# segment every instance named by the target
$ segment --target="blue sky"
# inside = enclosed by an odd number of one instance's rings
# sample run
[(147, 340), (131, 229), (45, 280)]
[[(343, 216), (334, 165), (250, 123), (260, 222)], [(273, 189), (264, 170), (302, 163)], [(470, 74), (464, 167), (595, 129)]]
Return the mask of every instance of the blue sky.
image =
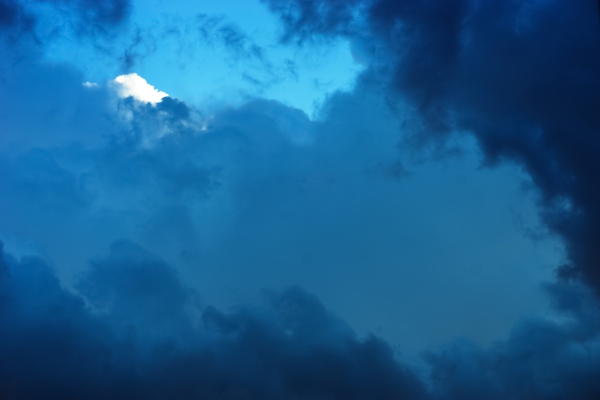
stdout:
[(0, 0), (0, 317), (0, 398), (178, 398), (433, 399), (510, 398), (594, 399), (600, 392), (595, 375), (599, 365), (600, 214), (597, 188), (600, 87), (600, 54), (593, 51), (600, 42), (596, 2), (432, 1), (428, 3), (394, 0), (135, 1), (125, 0), (32, 1)]
[[(257, 1), (245, 2), (242, 7), (238, 1), (208, 2), (177, 1), (173, 2), (150, 1), (131, 9), (131, 26), (127, 28), (131, 41), (103, 43), (107, 51), (123, 51), (135, 41), (137, 31), (141, 40), (130, 52), (141, 58), (134, 66), (125, 68), (126, 72), (135, 72), (171, 95), (209, 108), (214, 104), (236, 104), (253, 97), (264, 97), (278, 100), (312, 115), (324, 101), (328, 93), (343, 89), (348, 90), (352, 87), (354, 79), (363, 67), (353, 59), (348, 39), (336, 39), (299, 46), (281, 44), (282, 29), (277, 20), (264, 5)], [(83, 42), (72, 32), (60, 36), (49, 45), (48, 59), (59, 62), (76, 62), (89, 81), (105, 82), (124, 72), (122, 63), (115, 63), (114, 54), (100, 54), (94, 46), (98, 43)], [(258, 49), (262, 55), (251, 54), (254, 47)], [(220, 30), (224, 28), (233, 28), (224, 35)]]

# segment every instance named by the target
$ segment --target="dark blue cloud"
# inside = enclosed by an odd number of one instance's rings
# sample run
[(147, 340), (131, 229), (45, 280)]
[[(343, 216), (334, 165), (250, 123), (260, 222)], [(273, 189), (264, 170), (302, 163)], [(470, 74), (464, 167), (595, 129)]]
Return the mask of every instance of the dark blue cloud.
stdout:
[(0, 3), (0, 29), (30, 29), (34, 21), (31, 15), (28, 14), (24, 6), (19, 1), (13, 0), (2, 0)]
[(540, 319), (528, 320), (516, 325), (506, 341), (499, 342), (485, 350), (465, 341), (456, 341), (435, 352), (429, 352), (425, 356), (432, 368), (431, 375), (434, 397), (442, 399), (469, 399), (473, 398), (502, 399), (508, 398), (523, 399), (539, 398), (550, 399), (594, 399), (600, 395), (600, 385), (595, 377), (600, 366), (598, 338), (598, 302), (589, 290), (573, 287), (560, 282), (551, 288), (555, 297), (568, 304), (568, 313), (577, 317), (559, 322)]
[[(395, 329), (388, 337), (408, 335), (408, 349), (439, 341), (463, 329), (461, 324), (443, 322), (458, 317), (476, 337), (488, 338), (542, 301), (531, 279), (514, 283), (514, 275), (524, 259), (538, 267), (539, 258), (511, 224), (505, 202), (519, 200), (512, 178), (500, 177), (502, 188), (498, 189), (492, 175), (473, 178), (475, 165), (460, 166), (460, 172), (449, 172), (439, 163), (432, 173), (424, 172), (425, 184), (419, 183), (410, 155), (396, 147), (404, 134), (398, 118), (377, 92), (359, 86), (354, 93), (333, 94), (317, 118), (311, 121), (305, 113), (275, 101), (254, 99), (237, 107), (216, 106), (203, 113), (188, 104), (167, 96), (155, 105), (117, 97), (111, 85), (83, 86), (81, 73), (71, 68), (42, 61), (26, 53), (28, 57), (13, 65), (10, 58), (4, 102), (9, 112), (2, 117), (8, 133), (2, 139), (0, 190), (8, 194), (0, 198), (1, 233), (11, 245), (31, 241), (36, 251), (57, 263), (61, 277), (68, 281), (91, 254), (98, 253), (116, 238), (129, 238), (151, 249), (187, 273), (186, 277), (212, 301), (227, 302), (228, 291), (254, 292), (260, 288), (301, 284), (346, 311), (336, 310), (369, 330), (383, 323)], [(496, 276), (468, 272), (456, 278), (452, 268), (480, 268), (490, 263), (485, 249), (516, 245), (526, 250), (496, 261), (489, 268)], [(465, 175), (478, 180), (465, 186), (483, 200), (471, 205), (469, 192), (457, 191), (456, 183)], [(434, 285), (419, 289), (414, 283), (431, 279), (452, 283), (441, 291)], [(437, 327), (424, 335), (416, 332), (432, 323)], [(416, 296), (426, 310), (417, 311), (412, 305)], [(510, 303), (500, 300), (509, 293), (515, 297)], [(405, 330), (404, 320), (419, 320)], [(385, 305), (389, 295), (398, 306)], [(480, 300), (475, 304), (468, 300), (475, 295)], [(335, 290), (340, 280), (347, 283)], [(484, 279), (475, 285), (476, 275)], [(464, 239), (470, 246), (458, 245)], [(494, 242), (484, 239), (493, 234)]]
[(470, 399), (475, 398), (498, 399), (595, 399), (600, 393), (600, 386), (595, 378), (600, 364), (598, 328), (599, 303), (589, 291), (563, 283), (548, 287), (562, 303), (557, 305), (570, 318), (562, 322), (534, 319), (518, 324), (507, 339), (485, 350), (462, 339), (424, 355), (431, 371), (416, 370), (398, 361), (391, 347), (373, 335), (360, 340), (346, 324), (326, 309), (317, 298), (298, 288), (266, 293), (264, 306), (241, 306), (227, 312), (203, 305), (195, 291), (182, 283), (177, 272), (158, 258), (130, 241), (113, 243), (109, 255), (93, 259), (88, 270), (83, 270), (76, 293), (63, 287), (50, 267), (41, 259), (34, 257), (15, 258), (3, 252), (0, 264), (0, 396), (33, 399), (52, 397), (71, 398), (155, 398), (274, 399), (278, 398), (333, 399)]
[(95, 260), (79, 286), (79, 295), (62, 287), (50, 267), (40, 259), (28, 257), (18, 260), (3, 252), (0, 261), (0, 395), (4, 398), (34, 399), (52, 397), (69, 399), (124, 398), (175, 399), (202, 398), (223, 399), (332, 398), (339, 399), (406, 398), (417, 399), (426, 397), (423, 384), (410, 370), (395, 361), (392, 349), (375, 336), (360, 341), (347, 326), (329, 313), (318, 300), (299, 289), (270, 294), (267, 308), (259, 309), (244, 307), (226, 314), (211, 307), (201, 310), (191, 290), (182, 284), (174, 270), (136, 245), (127, 241), (113, 244), (109, 255)]
[[(394, 92), (418, 111), (426, 125), (425, 136), (440, 137), (455, 129), (472, 131), (487, 156), (487, 164), (492, 165), (502, 160), (512, 160), (524, 166), (542, 193), (546, 225), (565, 239), (571, 263), (560, 270), (562, 276), (577, 276), (595, 287), (600, 287), (600, 255), (597, 244), (600, 233), (600, 198), (596, 189), (600, 166), (597, 162), (600, 96), (600, 27), (597, 2), (591, 0), (574, 3), (569, 1), (534, 2), (510, 1), (398, 1), (386, 0), (352, 3), (352, 7), (342, 6), (336, 1), (273, 1), (266, 2), (281, 15), (289, 34), (303, 35), (305, 31), (320, 36), (341, 31), (354, 42), (356, 53), (366, 57), (371, 68), (365, 75), (366, 79), (386, 81)], [(360, 28), (352, 30), (344, 29), (350, 22)]]
[(281, 17), (288, 37), (344, 35), (352, 41), (356, 57), (370, 67), (361, 77), (365, 82), (386, 84), (393, 102), (409, 103), (424, 125), (417, 132), (416, 143), (444, 140), (450, 132), (463, 129), (474, 134), (486, 156), (486, 165), (492, 166), (508, 160), (524, 166), (541, 193), (540, 205), (545, 224), (565, 241), (569, 264), (557, 270), (563, 280), (547, 287), (557, 308), (570, 317), (560, 322), (536, 319), (516, 324), (508, 339), (484, 350), (466, 341), (459, 341), (427, 355), (431, 368), (432, 396), (445, 399), (498, 398), (594, 399), (600, 395), (600, 388), (595, 377), (598, 370), (598, 300), (588, 287), (597, 294), (600, 287), (600, 217), (598, 183), (600, 168), (598, 162), (600, 119), (600, 27), (597, 1), (570, 2), (566, 1), (535, 2), (509, 1), (404, 1), (384, 0), (349, 3), (345, 6), (336, 1), (273, 1), (266, 1)]
[[(425, 138), (445, 139), (451, 129), (473, 130), (491, 163), (507, 158), (524, 164), (542, 192), (546, 224), (565, 238), (573, 268), (564, 270), (596, 286), (596, 147), (597, 55), (587, 52), (597, 43), (588, 14), (590, 4), (495, 2), (404, 2), (272, 1), (272, 8), (283, 15), (290, 36), (351, 34), (355, 52), (370, 64), (354, 92), (331, 95), (317, 119), (275, 101), (252, 100), (238, 107), (218, 106), (205, 115), (190, 105), (168, 96), (155, 105), (116, 97), (110, 86), (83, 87), (81, 74), (71, 67), (42, 61), (43, 44), (5, 42), (0, 58), (2, 69), (0, 163), (0, 230), (44, 243), (61, 273), (75, 271), (71, 289), (65, 288), (48, 263), (37, 257), (14, 258), (3, 252), (0, 261), (0, 396), (6, 398), (165, 398), (440, 399), (505, 398), (594, 399), (600, 396), (596, 378), (600, 359), (597, 299), (576, 281), (560, 281), (547, 287), (562, 320), (532, 318), (516, 325), (507, 338), (485, 349), (463, 340), (427, 352), (426, 365), (412, 368), (401, 362), (391, 346), (372, 334), (361, 340), (347, 324), (326, 309), (317, 298), (297, 288), (267, 294), (264, 308), (242, 304), (224, 312), (205, 303), (189, 276), (215, 286), (217, 269), (228, 283), (250, 285), (274, 275), (279, 283), (318, 275), (325, 295), (334, 292), (344, 298), (348, 282), (367, 282), (386, 294), (411, 290), (411, 275), (428, 263), (399, 268), (400, 254), (414, 248), (420, 253), (443, 253), (433, 261), (448, 261), (434, 237), (441, 225), (430, 222), (450, 213), (451, 202), (429, 203), (441, 193), (420, 197), (423, 228), (400, 233), (397, 227), (411, 221), (397, 210), (405, 194), (399, 184), (413, 177), (396, 145), (404, 138), (393, 105), (399, 94), (420, 112)], [(70, 8), (80, 21), (114, 27), (126, 18), (127, 2), (55, 2), (54, 6)], [(261, 59), (259, 53), (242, 33), (229, 26), (209, 33), (234, 51)], [(129, 241), (114, 242), (108, 255), (92, 259), (88, 269), (79, 263), (117, 237), (135, 238), (170, 262)], [(6, 1), (6, 30), (18, 28), (27, 9)], [(473, 313), (476, 324), (498, 312), (480, 304), (459, 309), (460, 314)], [(423, 280), (456, 279), (457, 272), (444, 264)], [(477, 253), (475, 233), (461, 260), (483, 257), (488, 269), (493, 257)], [(425, 305), (409, 305), (415, 318), (403, 321), (407, 326), (425, 318)], [(448, 223), (452, 236), (471, 221), (460, 215)], [(355, 300), (351, 313), (375, 314), (380, 310)], [(392, 94), (369, 91), (379, 81), (387, 84)], [(520, 301), (506, 297), (501, 311)], [(474, 201), (465, 205), (471, 216), (479, 205)], [(173, 260), (195, 270), (169, 267)], [(380, 272), (389, 285), (371, 279)], [(481, 293), (489, 291), (479, 280), (475, 284)], [(427, 330), (440, 325), (427, 320)], [(436, 293), (427, 301), (442, 302)]]

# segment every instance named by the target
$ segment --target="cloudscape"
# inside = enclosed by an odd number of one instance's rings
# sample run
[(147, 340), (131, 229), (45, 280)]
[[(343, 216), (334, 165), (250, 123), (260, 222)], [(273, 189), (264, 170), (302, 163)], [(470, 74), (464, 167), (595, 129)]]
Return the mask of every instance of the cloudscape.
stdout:
[(596, 0), (170, 0), (0, 0), (0, 399), (420, 399), (427, 400), (514, 399), (600, 399), (600, 8)]

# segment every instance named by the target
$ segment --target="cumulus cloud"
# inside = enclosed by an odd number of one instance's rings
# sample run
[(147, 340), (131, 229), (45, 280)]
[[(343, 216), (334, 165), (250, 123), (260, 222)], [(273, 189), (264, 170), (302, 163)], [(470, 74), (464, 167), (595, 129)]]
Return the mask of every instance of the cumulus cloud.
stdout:
[[(302, 112), (275, 101), (254, 99), (238, 107), (215, 107), (212, 117), (198, 124), (194, 107), (157, 90), (136, 74), (122, 75), (114, 82), (122, 98), (116, 100), (107, 87), (90, 89), (76, 68), (45, 62), (35, 45), (3, 41), (1, 106), (0, 199), (1, 233), (34, 240), (48, 257), (15, 257), (0, 251), (0, 396), (6, 398), (44, 398), (391, 399), (598, 399), (600, 392), (596, 377), (600, 364), (598, 300), (586, 284), (596, 287), (597, 198), (596, 141), (591, 133), (597, 125), (597, 54), (589, 51), (598, 41), (590, 33), (589, 4), (566, 2), (500, 2), (288, 1), (269, 2), (282, 15), (290, 36), (347, 34), (369, 65), (354, 92), (333, 94), (313, 121)], [(410, 308), (402, 330), (420, 325), (419, 335), (474, 321), (477, 326), (497, 321), (502, 313), (521, 305), (523, 267), (491, 264), (524, 246), (491, 213), (482, 191), (473, 190), (461, 197), (450, 181), (465, 182), (465, 169), (426, 176), (447, 185), (410, 186), (420, 164), (409, 162), (414, 149), (398, 145), (410, 134), (445, 142), (453, 129), (473, 131), (490, 164), (507, 158), (523, 164), (540, 190), (546, 225), (565, 239), (572, 267), (563, 269), (563, 279), (546, 286), (558, 318), (528, 318), (515, 325), (507, 338), (485, 347), (463, 339), (429, 350), (419, 366), (407, 366), (387, 342), (373, 335), (360, 336), (315, 297), (296, 287), (267, 293), (262, 307), (242, 300), (226, 311), (205, 301), (217, 285), (233, 291), (242, 285), (310, 283), (333, 303), (343, 297), (352, 315), (373, 315), (382, 312), (350, 285), (358, 282), (379, 297), (393, 296), (393, 317)], [(124, 19), (124, 2), (54, 2), (56, 6), (88, 7), (75, 15), (109, 26)], [(0, 22), (3, 29), (23, 28), (24, 6), (0, 2), (9, 13)], [(249, 47), (257, 58), (261, 53), (235, 31), (221, 30), (218, 37), (238, 52)], [(451, 312), (429, 315), (426, 305), (457, 300), (454, 306), (466, 320), (444, 320)], [(435, 278), (454, 283), (466, 276), (470, 281), (454, 287), (447, 298), (438, 297), (448, 286), (427, 288)], [(426, 292), (421, 305), (397, 300), (412, 290)], [(482, 187), (503, 201), (504, 187), (480, 186), (477, 180), (469, 189)], [(106, 255), (83, 262), (118, 237), (136, 239), (115, 241)], [(491, 254), (484, 246), (486, 236), (501, 247)], [(500, 307), (485, 297), (501, 286), (510, 290), (496, 292)], [(391, 108), (400, 96), (410, 108)], [(424, 258), (401, 258), (412, 250)], [(404, 118), (415, 109), (422, 119)], [(460, 265), (450, 263), (458, 248)], [(474, 265), (457, 273), (466, 259)], [(446, 142), (445, 155), (456, 154)], [(390, 90), (382, 96), (380, 82)]]
[(600, 123), (600, 80), (597, 72), (600, 67), (598, 5), (595, 1), (570, 2), (565, 0), (548, 2), (495, 1), (489, 0), (477, 2), (467, 0), (422, 2), (389, 0), (344, 2), (333, 0), (304, 1), (268, 0), (267, 4), (281, 17), (290, 36), (343, 34), (351, 39), (356, 52), (369, 60), (370, 69), (363, 75), (363, 79), (385, 83), (396, 101), (408, 102), (419, 115), (424, 126), (420, 140), (444, 139), (449, 132), (460, 130), (472, 132), (487, 156), (486, 165), (495, 165), (504, 160), (511, 160), (524, 166), (543, 195), (543, 205), (546, 225), (564, 239), (568, 249), (569, 261), (560, 271), (561, 276), (582, 279), (600, 290), (600, 255), (597, 244), (600, 233), (600, 199), (595, 188), (600, 169), (596, 155), (600, 146), (597, 133)]
[(89, 269), (83, 269), (76, 293), (63, 287), (48, 264), (36, 257), (24, 257), (19, 260), (4, 252), (0, 253), (0, 396), (39, 399), (49, 396), (65, 398), (151, 398), (276, 399), (280, 398), (385, 399), (528, 399), (535, 398), (591, 400), (600, 396), (600, 386), (594, 377), (600, 367), (599, 304), (589, 291), (564, 284), (549, 287), (560, 301), (557, 305), (569, 318), (565, 322), (537, 319), (526, 321), (515, 327), (507, 340), (498, 342), (489, 349), (483, 349), (465, 340), (460, 340), (424, 354), (431, 372), (402, 363), (388, 344), (372, 335), (359, 339), (349, 326), (325, 308), (317, 298), (298, 288), (266, 293), (262, 306), (246, 304), (225, 312), (204, 304), (194, 290), (182, 283), (178, 273), (161, 259), (129, 241), (114, 242), (108, 255), (92, 259)]
[[(523, 314), (539, 308), (543, 301), (535, 279), (519, 266), (529, 263), (536, 278), (545, 274), (538, 269), (549, 246), (546, 242), (535, 249), (512, 224), (506, 202), (531, 207), (531, 199), (520, 196), (520, 174), (506, 170), (495, 175), (476, 172), (477, 153), (421, 169), (398, 144), (408, 129), (379, 93), (362, 82), (353, 93), (333, 94), (314, 121), (303, 112), (276, 101), (253, 99), (239, 106), (214, 106), (207, 120), (191, 105), (168, 96), (153, 105), (130, 97), (116, 99), (109, 84), (87, 89), (78, 70), (36, 60), (20, 62), (2, 95), (8, 112), (4, 120), (11, 133), (2, 137), (7, 143), (0, 161), (0, 175), (2, 236), (35, 242), (38, 248), (59, 266), (61, 276), (69, 280), (91, 254), (96, 254), (115, 238), (129, 238), (153, 250), (182, 270), (203, 294), (220, 305), (232, 302), (231, 297), (248, 295), (262, 288), (300, 284), (317, 293), (364, 331), (383, 324), (388, 336), (412, 350), (444, 340), (465, 326), (480, 340), (489, 340)], [(487, 252), (507, 247), (523, 249), (490, 263)], [(464, 260), (483, 274), (454, 274), (454, 267), (464, 271)], [(420, 335), (418, 326), (430, 326), (432, 319), (437, 328)], [(429, 304), (418, 314), (409, 304)], [(480, 195), (477, 206), (472, 204), (469, 193)], [(349, 283), (333, 292), (340, 279)], [(408, 330), (404, 321), (417, 319)], [(443, 300), (430, 301), (430, 296), (444, 296)], [(418, 290), (415, 282), (429, 283)], [(470, 283), (477, 275), (480, 287)], [(526, 218), (535, 225), (535, 214)], [(440, 292), (438, 282), (448, 283)], [(31, 90), (37, 85), (49, 90)], [(444, 311), (446, 305), (456, 312)]]
[(130, 242), (116, 242), (108, 255), (94, 260), (76, 294), (63, 288), (49, 266), (42, 259), (26, 257), (19, 260), (0, 252), (0, 352), (0, 395), (4, 398), (38, 399), (47, 397), (100, 399), (111, 398), (183, 399), (190, 398), (235, 399), (323, 398), (350, 399), (425, 398), (424, 386), (415, 374), (395, 360), (392, 349), (376, 337), (360, 339), (342, 322), (330, 314), (316, 298), (296, 288), (269, 295), (265, 308), (243, 307), (226, 313), (211, 307), (200, 308), (191, 290), (181, 283), (175, 271), (159, 259)]
[(129, 73), (131, 74), (121, 75), (114, 79), (114, 83), (118, 94), (121, 98), (132, 97), (141, 102), (155, 104), (161, 101), (164, 97), (168, 97), (167, 93), (158, 90), (153, 86), (147, 83), (147, 81), (136, 73)]

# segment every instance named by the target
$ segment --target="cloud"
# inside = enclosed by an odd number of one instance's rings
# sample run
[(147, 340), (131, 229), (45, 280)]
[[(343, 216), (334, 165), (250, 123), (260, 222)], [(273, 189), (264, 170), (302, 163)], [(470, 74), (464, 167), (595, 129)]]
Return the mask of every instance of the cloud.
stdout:
[(325, 308), (317, 298), (296, 287), (279, 292), (267, 292), (262, 306), (242, 304), (227, 312), (203, 304), (195, 291), (183, 284), (178, 273), (158, 257), (129, 241), (120, 241), (113, 244), (108, 255), (93, 259), (88, 269), (83, 269), (76, 293), (64, 288), (48, 265), (41, 258), (25, 257), (18, 260), (3, 251), (0, 263), (0, 396), (39, 399), (50, 395), (65, 398), (168, 398), (261, 399), (282, 398), (387, 399), (398, 398), (439, 400), (480, 398), (493, 399), (511, 398), (594, 399), (600, 394), (600, 386), (594, 377), (600, 365), (600, 352), (597, 317), (600, 313), (600, 306), (592, 294), (584, 288), (561, 283), (548, 287), (561, 302), (559, 306), (568, 318), (563, 322), (540, 319), (531, 319), (518, 324), (507, 339), (484, 350), (465, 340), (458, 340), (424, 354), (429, 368), (410, 366), (400, 361), (387, 343), (372, 335), (359, 339), (349, 326)]
[[(333, 0), (313, 1), (285, 1), (273, 0), (266, 3), (281, 16), (289, 34), (301, 37), (307, 32), (316, 35), (344, 34), (352, 40), (356, 53), (369, 60), (370, 67), (362, 79), (386, 84), (397, 100), (406, 102), (417, 111), (424, 125), (421, 138), (444, 139), (449, 132), (459, 130), (472, 132), (487, 156), (486, 165), (494, 165), (503, 160), (515, 161), (526, 169), (543, 195), (544, 218), (548, 227), (563, 238), (567, 246), (570, 261), (561, 271), (561, 276), (577, 277), (600, 289), (600, 255), (596, 243), (600, 235), (600, 198), (594, 189), (600, 169), (596, 155), (600, 146), (595, 133), (599, 128), (600, 82), (597, 71), (600, 66), (600, 41), (597, 2), (589, 1), (575, 3), (567, 1), (535, 2), (456, 1), (402, 2), (383, 0), (372, 2), (354, 2), (344, 6)], [(344, 29), (350, 22), (361, 29)]]
[(493, 399), (513, 398), (518, 399), (540, 398), (557, 399), (594, 399), (600, 394), (600, 386), (594, 377), (600, 365), (599, 321), (595, 316), (600, 310), (598, 300), (588, 288), (560, 282), (547, 286), (565, 318), (560, 322), (538, 318), (523, 321), (513, 328), (507, 340), (499, 342), (487, 349), (482, 349), (464, 340), (458, 340), (445, 346), (437, 352), (429, 352), (425, 357), (432, 367), (431, 374), (435, 398), (446, 399), (480, 398)]
[(27, 13), (24, 7), (20, 2), (11, 0), (2, 0), (0, 3), (0, 28), (13, 28), (18, 27), (26, 29), (30, 28), (33, 22), (32, 16)]
[(559, 270), (562, 280), (550, 286), (550, 297), (569, 318), (557, 321), (534, 318), (517, 324), (507, 339), (485, 349), (462, 339), (426, 355), (431, 368), (431, 396), (442, 399), (499, 398), (571, 398), (592, 399), (599, 395), (600, 389), (594, 377), (598, 365), (598, 327), (597, 322), (600, 261), (596, 244), (600, 236), (596, 187), (599, 170), (596, 155), (600, 146), (595, 133), (600, 125), (597, 110), (600, 103), (600, 81), (596, 72), (600, 63), (597, 2), (574, 3), (565, 1), (537, 2), (452, 1), (414, 2), (379, 1), (342, 4), (335, 1), (274, 1), (267, 2), (281, 17), (286, 29), (284, 37), (306, 40), (307, 35), (344, 35), (352, 40), (354, 52), (370, 65), (361, 78), (362, 82), (386, 87), (391, 105), (414, 110), (419, 117), (413, 143), (428, 144), (446, 140), (452, 131), (471, 131), (484, 151), (487, 167), (515, 161), (531, 175), (542, 196), (540, 204), (545, 225), (565, 241), (570, 263)]
[[(191, 105), (167, 96), (155, 104), (115, 96), (109, 84), (87, 89), (79, 72), (71, 67), (34, 60), (17, 63), (4, 91), (6, 144), (0, 158), (0, 191), (7, 194), (0, 199), (1, 234), (14, 241), (33, 241), (41, 253), (58, 264), (60, 277), (69, 282), (92, 253), (96, 254), (117, 238), (129, 238), (151, 249), (179, 269), (187, 271), (187, 279), (213, 303), (225, 307), (233, 296), (248, 296), (263, 287), (281, 287), (296, 283), (318, 294), (362, 332), (382, 325), (387, 337), (413, 352), (464, 331), (484, 341), (496, 336), (522, 314), (544, 307), (537, 284), (547, 274), (540, 269), (556, 255), (547, 241), (535, 249), (511, 223), (507, 202), (532, 210), (525, 223), (536, 225), (531, 198), (521, 194), (519, 173), (506, 169), (488, 173), (476, 173), (476, 151), (448, 163), (416, 164), (411, 153), (397, 146), (407, 132), (402, 115), (396, 115), (379, 93), (363, 83), (352, 93), (333, 94), (313, 121), (303, 112), (273, 100), (255, 99), (238, 106), (213, 106), (208, 117)], [(487, 253), (508, 247), (520, 250), (490, 261)], [(409, 304), (426, 304), (419, 314)], [(436, 325), (425, 336), (419, 330)], [(479, 196), (476, 205), (469, 196)]]
[(4, 398), (38, 399), (48, 396), (66, 398), (140, 398), (159, 399), (208, 398), (219, 399), (334, 398), (355, 399), (378, 398), (425, 398), (425, 390), (417, 376), (394, 359), (392, 349), (375, 336), (359, 341), (351, 330), (327, 311), (316, 298), (297, 288), (272, 294), (265, 308), (242, 307), (226, 314), (210, 306), (201, 311), (194, 301), (193, 293), (182, 285), (174, 270), (129, 241), (113, 244), (109, 256), (94, 260), (76, 295), (62, 287), (49, 266), (39, 259), (28, 257), (18, 260), (2, 252), (0, 260), (0, 351), (0, 395)]
[(120, 97), (125, 98), (130, 96), (139, 101), (154, 104), (160, 102), (163, 98), (168, 96), (167, 93), (157, 90), (151, 85), (147, 83), (147, 81), (136, 73), (129, 73), (131, 74), (121, 75), (114, 79), (115, 86)]
[[(0, 149), (18, 154), (33, 147), (45, 148), (66, 145), (74, 141), (86, 147), (98, 145), (105, 142), (107, 135), (120, 125), (109, 99), (115, 96), (104, 88), (89, 88), (81, 83), (85, 81), (81, 72), (66, 64), (45, 63), (41, 61), (40, 47), (27, 38), (23, 38), (16, 42), (0, 40), (0, 67), (3, 71), (0, 94), (0, 124), (3, 134), (0, 138)], [(28, 95), (35, 92), (36, 96)]]
[[(16, 258), (2, 252), (0, 271), (0, 396), (7, 398), (258, 398), (351, 399), (396, 398), (429, 399), (509, 398), (598, 399), (598, 302), (590, 290), (575, 280), (554, 282), (547, 289), (561, 319), (529, 318), (517, 324), (507, 338), (487, 347), (460, 340), (427, 352), (425, 365), (408, 367), (387, 342), (373, 335), (359, 336), (316, 297), (297, 287), (268, 293), (263, 307), (241, 300), (225, 311), (207, 301), (218, 290), (255, 290), (256, 286), (311, 285), (347, 315), (383, 321), (403, 315), (401, 331), (417, 331), (419, 335), (465, 333), (470, 322), (478, 333), (489, 323), (494, 334), (530, 301), (526, 267), (539, 261), (507, 226), (500, 211), (510, 201), (516, 175), (500, 168), (471, 175), (473, 157), (444, 158), (445, 164), (411, 162), (412, 148), (397, 146), (410, 134), (449, 141), (449, 129), (473, 130), (489, 160), (509, 158), (525, 165), (542, 191), (546, 224), (566, 238), (574, 265), (591, 283), (594, 269), (576, 255), (594, 254), (594, 139), (577, 133), (571, 140), (547, 129), (578, 119), (581, 132), (591, 132), (595, 94), (581, 91), (584, 83), (554, 87), (573, 65), (535, 63), (523, 72), (521, 59), (507, 67), (505, 58), (535, 36), (549, 37), (575, 53), (567, 61), (580, 67), (582, 82), (596, 82), (587, 67), (579, 65), (591, 43), (536, 30), (559, 10), (542, 11), (539, 21), (513, 3), (453, 4), (381, 1), (372, 3), (286, 2), (294, 32), (355, 35), (353, 47), (372, 63), (353, 92), (331, 95), (316, 119), (276, 101), (255, 99), (236, 107), (214, 107), (207, 119), (193, 106), (160, 93), (138, 76), (126, 98), (115, 99), (107, 87), (86, 88), (82, 74), (72, 67), (46, 62), (30, 47), (1, 44), (12, 51), (0, 52), (4, 79), (0, 93), (3, 132), (0, 159), (0, 229), (16, 237), (34, 239), (61, 276), (40, 257)], [(574, 101), (563, 111), (554, 92), (541, 92), (548, 103), (534, 101), (518, 88), (539, 80)], [(218, 36), (237, 51), (251, 45), (235, 32), (224, 30)], [(481, 77), (479, 68), (455, 72), (471, 62), (501, 74), (498, 84)], [(519, 57), (551, 61), (549, 46)], [(113, 242), (107, 255), (94, 257), (86, 269), (83, 262), (118, 237), (135, 239)], [(392, 108), (400, 92), (410, 107)], [(138, 88), (157, 101), (135, 99)], [(516, 33), (500, 38), (509, 20)], [(465, 26), (484, 36), (486, 48)], [(580, 17), (584, 5), (566, 9)], [(414, 292), (424, 293), (419, 301), (407, 301)], [(358, 34), (352, 27), (363, 23), (369, 28)], [(416, 184), (413, 176), (420, 176), (430, 183)], [(436, 315), (427, 307), (443, 304)], [(406, 117), (420, 110), (420, 121)], [(373, 304), (388, 304), (387, 313)], [(391, 92), (378, 91), (382, 81)], [(362, 6), (367, 13), (355, 20)]]

